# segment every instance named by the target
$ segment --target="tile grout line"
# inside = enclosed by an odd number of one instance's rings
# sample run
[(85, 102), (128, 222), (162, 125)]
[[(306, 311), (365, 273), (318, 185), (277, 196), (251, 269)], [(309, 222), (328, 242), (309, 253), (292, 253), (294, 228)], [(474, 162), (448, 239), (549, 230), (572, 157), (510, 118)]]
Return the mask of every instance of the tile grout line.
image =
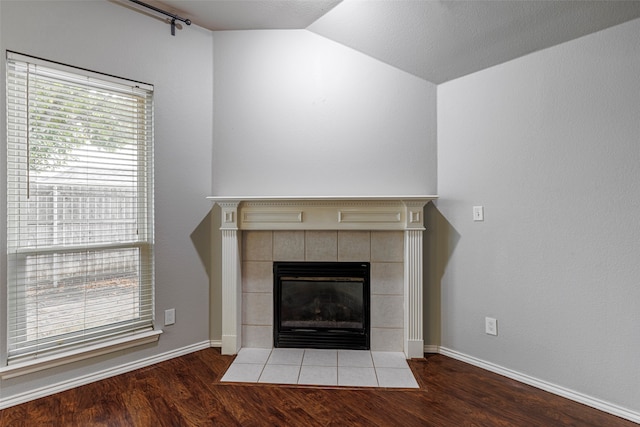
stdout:
[(371, 360), (372, 358), (372, 363), (374, 370), (374, 374), (376, 378), (376, 384), (379, 388), (380, 386), (380, 381), (378, 375), (378, 373), (374, 357), (372, 352), (370, 352)]
[(262, 364), (262, 368), (258, 377), (256, 381), (256, 383), (259, 383), (262, 376), (264, 372), (267, 362), (269, 359), (271, 355), (273, 350), (272, 349), (269, 353), (268, 357), (267, 355), (267, 360)]
[(340, 350), (337, 350), (336, 353), (336, 383), (339, 387), (340, 385)]
[(304, 359), (307, 349), (303, 349), (302, 359), (301, 357), (296, 383), (298, 386), (300, 383), (300, 378), (302, 370), (302, 366), (304, 361)]

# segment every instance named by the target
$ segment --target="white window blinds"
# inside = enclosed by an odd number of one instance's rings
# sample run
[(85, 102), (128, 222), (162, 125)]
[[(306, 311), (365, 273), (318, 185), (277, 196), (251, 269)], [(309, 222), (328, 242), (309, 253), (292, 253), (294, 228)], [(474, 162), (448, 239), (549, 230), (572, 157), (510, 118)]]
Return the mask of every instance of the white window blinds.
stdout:
[(8, 363), (35, 358), (153, 329), (153, 129), (152, 86), (145, 85), (44, 61), (9, 52), (7, 56), (7, 164), (8, 344)]

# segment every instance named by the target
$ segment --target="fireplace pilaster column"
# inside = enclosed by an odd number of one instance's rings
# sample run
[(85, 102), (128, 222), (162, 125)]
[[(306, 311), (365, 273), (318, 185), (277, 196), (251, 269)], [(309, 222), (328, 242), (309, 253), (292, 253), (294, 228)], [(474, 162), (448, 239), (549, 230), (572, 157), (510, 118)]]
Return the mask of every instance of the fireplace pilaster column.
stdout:
[(423, 274), (422, 270), (423, 258), (423, 230), (406, 230), (404, 241), (404, 284), (405, 314), (404, 329), (405, 337), (404, 350), (407, 358), (420, 358), (424, 357), (423, 323)]
[(404, 319), (404, 351), (407, 358), (424, 358), (423, 317), (423, 238), (424, 224), (423, 217), (424, 201), (405, 202), (406, 210), (406, 226), (404, 240), (404, 304), (405, 308)]
[(219, 202), (222, 209), (221, 229), (222, 235), (222, 330), (221, 353), (225, 355), (237, 354), (241, 346), (241, 306), (242, 302), (241, 267), (240, 231), (237, 224), (238, 202)]

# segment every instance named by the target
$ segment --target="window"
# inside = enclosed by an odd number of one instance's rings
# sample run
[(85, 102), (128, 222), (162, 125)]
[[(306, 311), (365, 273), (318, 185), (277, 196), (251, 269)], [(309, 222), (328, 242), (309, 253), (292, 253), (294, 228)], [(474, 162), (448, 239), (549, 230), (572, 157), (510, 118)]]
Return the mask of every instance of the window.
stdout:
[(8, 364), (80, 349), (153, 330), (154, 269), (153, 264), (153, 131), (152, 86), (121, 79), (7, 52), (7, 185), (8, 323)]

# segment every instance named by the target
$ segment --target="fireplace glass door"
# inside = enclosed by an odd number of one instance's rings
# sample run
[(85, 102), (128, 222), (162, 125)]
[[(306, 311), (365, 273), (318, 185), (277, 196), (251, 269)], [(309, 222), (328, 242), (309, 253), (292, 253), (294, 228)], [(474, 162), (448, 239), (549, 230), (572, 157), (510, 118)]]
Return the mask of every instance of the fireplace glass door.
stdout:
[(275, 262), (274, 270), (274, 347), (284, 347), (369, 349), (369, 263), (305, 262)]

